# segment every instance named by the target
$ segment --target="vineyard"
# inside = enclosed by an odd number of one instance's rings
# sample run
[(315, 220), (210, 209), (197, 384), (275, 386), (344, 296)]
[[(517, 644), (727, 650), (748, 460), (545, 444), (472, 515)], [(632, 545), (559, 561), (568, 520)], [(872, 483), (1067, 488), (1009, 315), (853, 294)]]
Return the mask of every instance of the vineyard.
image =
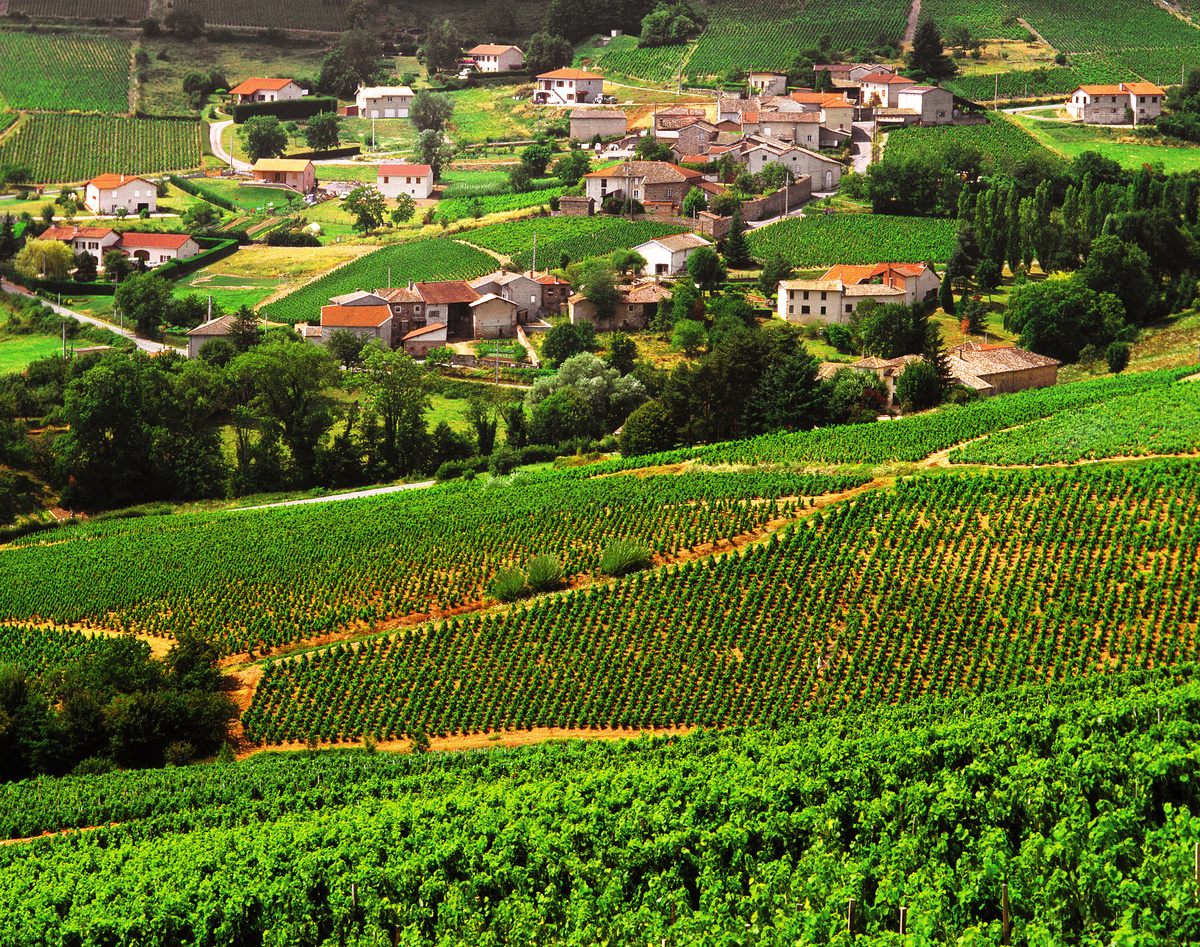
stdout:
[[(993, 39), (1018, 39), (1024, 35), (1025, 29), (1015, 21), (1014, 8), (1018, 4), (1004, 0), (922, 0), (921, 13), (933, 19), (939, 26), (944, 37), (953, 25), (966, 25), (973, 36), (984, 40)], [(1007, 25), (1002, 21), (1011, 16), (1014, 21)]]
[(70, 943), (285, 943), (308, 947), (324, 944), (754, 944), (763, 947), (844, 942), (847, 901), (857, 901), (856, 932), (864, 943), (896, 945), (899, 908), (908, 910), (908, 943), (1001, 944), (1001, 884), (1007, 883), (1015, 944), (1085, 945), (1130, 943), (1185, 944), (1200, 938), (1200, 913), (1193, 904), (1192, 850), (1200, 835), (1194, 746), (1200, 735), (1200, 692), (1191, 667), (996, 695), (811, 720), (796, 728), (692, 735), (615, 744), (575, 741), (511, 750), (412, 756), (348, 753), (37, 781), (2, 788), (0, 817), (11, 834), (94, 824), (97, 829), (0, 848), (0, 901), (7, 909), (1, 947), (65, 940)]
[(198, 167), (201, 162), (201, 127), (198, 120), (133, 118), (107, 115), (47, 114), (27, 114), (11, 135), (0, 143), (0, 164), (31, 167), (33, 180), (44, 183), (85, 181), (101, 173), (149, 174)]
[(1052, 97), (1066, 98), (1077, 86), (1084, 84), (1112, 84), (1131, 79), (1128, 70), (1109, 58), (1096, 54), (1074, 56), (1068, 66), (1047, 65), (1033, 70), (1015, 70), (994, 74), (960, 75), (948, 81), (946, 86), (960, 96), (979, 102), (990, 103), (994, 97), (1002, 101)]
[(478, 210), (480, 216), (533, 207), (544, 206), (549, 207), (552, 199), (560, 196), (570, 189), (560, 186), (519, 193), (496, 194), (468, 197), (439, 201), (437, 205), (438, 216), (443, 216), (450, 221), (473, 217)]
[(391, 286), (407, 285), (408, 281), (470, 279), (492, 271), (496, 265), (494, 258), (476, 248), (448, 239), (432, 239), (389, 245), (351, 262), (301, 287), (284, 297), (263, 307), (262, 312), (272, 320), (293, 323), (319, 318), (320, 307), (328, 304), (331, 297), (360, 289), (374, 289), (389, 285), (389, 267)]
[(903, 38), (911, 4), (903, 0), (869, 0), (849, 6), (834, 0), (784, 0), (778, 3), (764, 3), (759, 0), (726, 0), (709, 8), (709, 22), (686, 66), (688, 74), (695, 76), (722, 76), (732, 67), (760, 70), (786, 70), (799, 50), (815, 48), (823, 36), (830, 36), (834, 49), (862, 49), (893, 43)]
[(486, 226), (465, 234), (461, 239), (510, 257), (518, 271), (532, 268), (534, 240), (536, 234), (538, 258), (542, 261), (542, 268), (558, 266), (563, 255), (575, 262), (608, 254), (616, 250), (628, 248), (658, 237), (685, 232), (688, 228), (675, 224), (652, 221), (628, 221), (617, 217), (598, 216), (587, 218), (548, 218), (511, 222)]
[(147, 15), (147, 3), (143, 0), (20, 0), (19, 9), (23, 12), (35, 17), (78, 18), (100, 18), (111, 19), (122, 17), (134, 24)]
[(263, 742), (360, 739), (363, 734), (460, 733), (534, 727), (720, 727), (796, 721), (811, 707), (831, 711), (859, 702), (903, 702), (926, 693), (940, 696), (1197, 659), (1196, 637), (1157, 632), (1195, 626), (1200, 615), (1199, 533), (1179, 525), (1200, 498), (1200, 467), (1171, 462), (1124, 470), (1091, 468), (966, 479), (950, 476), (898, 482), (894, 490), (863, 495), (740, 555), (704, 559), (487, 616), (458, 619), (268, 665), (243, 722), (250, 737)]
[(685, 44), (642, 49), (638, 48), (638, 36), (620, 36), (611, 40), (595, 63), (595, 67), (601, 74), (641, 78), (652, 82), (667, 83), (675, 76), (690, 47)]
[(1061, 413), (1014, 430), (1000, 431), (951, 453), (950, 460), (956, 463), (1014, 465), (1065, 463), (1114, 457), (1192, 453), (1200, 447), (1200, 386), (1188, 382), (1165, 388), (1152, 389), (1129, 396), (1084, 406), (1074, 411)]
[(807, 268), (840, 264), (867, 264), (882, 260), (901, 261), (946, 261), (955, 245), (955, 222), (951, 220), (864, 214), (814, 214), (803, 217), (791, 217), (749, 232), (746, 238), (751, 254), (761, 261), (775, 253), (781, 253), (794, 267)]
[(129, 108), (131, 50), (127, 42), (101, 35), (60, 36), (39, 34), (0, 32), (0, 98), (14, 109), (77, 110), (125, 113)]
[(989, 161), (1019, 160), (1044, 149), (1040, 143), (1013, 121), (1000, 113), (992, 113), (987, 116), (987, 123), (981, 125), (908, 127), (889, 132), (883, 154), (885, 161), (903, 159), (927, 150), (939, 151), (948, 147), (974, 147)]
[[(845, 489), (863, 482), (861, 477), (800, 476), (765, 472), (754, 476), (715, 474), (652, 479), (606, 478), (588, 483), (552, 476), (535, 487), (498, 480), (491, 488), (465, 484), (327, 506), (234, 514), (199, 514), (153, 522), (121, 521), (78, 528), (48, 544), (33, 538), (13, 543), (4, 554), (6, 575), (39, 576), (39, 581), (11, 582), (0, 593), (0, 618), (70, 623), (171, 637), (188, 628), (219, 641), (226, 652), (241, 652), (263, 645), (272, 647), (365, 623), (444, 611), (483, 601), (494, 574), (543, 553), (558, 558), (568, 578), (594, 573), (606, 546), (615, 539), (632, 539), (664, 558), (759, 531), (770, 521), (795, 513), (804, 497)], [(125, 565), (102, 576), (93, 575), (97, 555)], [(274, 563), (266, 569), (261, 555), (247, 556), (247, 549), (273, 550)], [(198, 543), (206, 548), (203, 568), (193, 558)]]

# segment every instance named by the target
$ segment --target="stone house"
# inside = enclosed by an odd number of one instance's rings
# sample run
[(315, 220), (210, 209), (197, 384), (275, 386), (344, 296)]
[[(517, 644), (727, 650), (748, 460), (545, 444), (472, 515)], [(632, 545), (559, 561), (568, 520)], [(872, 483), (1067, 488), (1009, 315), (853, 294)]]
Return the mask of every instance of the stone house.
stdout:
[[(1083, 85), (1075, 88), (1066, 104), (1066, 110), (1075, 118), (1087, 124), (1128, 124), (1130, 118), (1135, 126), (1157, 119), (1160, 115), (1165, 92), (1153, 83), (1139, 82), (1125, 82), (1114, 85)], [(1126, 109), (1130, 110), (1128, 119)]]
[(427, 325), (437, 321), (446, 325), (449, 337), (459, 339), (474, 339), (474, 319), (470, 304), (481, 296), (467, 282), (459, 280), (414, 283), (409, 287), (420, 297), (424, 305)]
[(776, 305), (778, 318), (794, 323), (822, 322), (828, 324), (845, 324), (860, 302), (869, 298), (881, 304), (897, 303), (911, 305), (917, 301), (935, 298), (940, 287), (940, 278), (928, 264), (884, 263), (875, 265), (855, 266), (846, 265), (832, 267), (817, 280), (787, 280), (779, 282)]
[(136, 214), (144, 210), (154, 214), (157, 209), (157, 185), (145, 178), (120, 174), (102, 174), (88, 181), (85, 187), (84, 204), (96, 215), (115, 215), (121, 210)]
[(750, 72), (748, 83), (753, 93), (761, 95), (782, 95), (786, 93), (787, 78), (786, 74), (774, 72)]
[(376, 289), (373, 294), (385, 301), (391, 308), (393, 315), (393, 345), (413, 330), (421, 328), (427, 324), (425, 304), (420, 295), (410, 288), (400, 287), (401, 288)]
[(915, 111), (921, 125), (935, 125), (952, 124), (954, 117), (954, 96), (949, 90), (934, 86), (912, 86), (900, 90), (897, 95), (897, 108)]
[(414, 359), (424, 359), (431, 349), (442, 347), (447, 344), (447, 326), (439, 321), (425, 326), (414, 329), (405, 334), (401, 341), (402, 349)]
[(981, 392), (984, 396), (1052, 386), (1057, 383), (1057, 371), (1060, 364), (1057, 360), (1022, 349), (1014, 345), (998, 344), (984, 344), (971, 340), (948, 350), (948, 368), (961, 382)]
[(646, 204), (666, 205), (673, 213), (677, 213), (687, 192), (704, 178), (701, 174), (668, 162), (640, 161), (630, 160), (585, 174), (586, 194), (601, 205), (607, 197), (632, 198)]
[(655, 317), (661, 304), (671, 299), (671, 290), (655, 280), (641, 280), (633, 284), (618, 287), (618, 295), (614, 313), (610, 319), (597, 317), (595, 306), (582, 294), (573, 294), (568, 301), (568, 312), (571, 323), (576, 324), (585, 320), (592, 323), (598, 332), (633, 331), (647, 328)]
[(543, 288), (534, 278), (526, 274), (503, 271), (496, 271), (483, 277), (470, 281), (471, 288), (482, 295), (493, 294), (514, 303), (517, 307), (517, 322), (524, 323), (539, 316), (542, 306)]
[(578, 108), (570, 112), (570, 138), (576, 141), (591, 142), (597, 135), (602, 139), (624, 136), (627, 132), (628, 126), (626, 113), (618, 109)]

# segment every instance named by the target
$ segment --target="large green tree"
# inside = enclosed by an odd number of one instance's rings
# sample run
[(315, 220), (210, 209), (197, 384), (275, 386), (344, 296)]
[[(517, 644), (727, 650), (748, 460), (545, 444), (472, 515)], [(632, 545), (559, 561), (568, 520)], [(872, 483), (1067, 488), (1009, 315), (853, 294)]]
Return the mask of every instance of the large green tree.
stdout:
[(945, 53), (941, 33), (935, 21), (931, 18), (925, 18), (917, 25), (912, 45), (907, 57), (909, 68), (937, 81), (953, 76), (957, 70), (952, 60)]
[(458, 61), (462, 55), (462, 47), (461, 40), (452, 23), (448, 20), (432, 24), (427, 28), (421, 49), (427, 72), (431, 76), (440, 72), (456, 72)]
[(359, 85), (369, 85), (377, 73), (383, 52), (382, 46), (373, 34), (363, 29), (354, 29), (343, 33), (338, 43), (323, 61), (316, 89), (321, 95), (331, 95), (346, 99), (353, 98)]
[(381, 192), (372, 185), (359, 185), (344, 198), (344, 206), (354, 219), (354, 227), (364, 234), (381, 226), (384, 220), (386, 211), (386, 202)]
[(569, 66), (573, 59), (574, 52), (570, 42), (562, 37), (543, 32), (532, 35), (525, 59), (526, 68), (534, 75)]
[(248, 157), (251, 161), (267, 158), (282, 156), (286, 152), (289, 140), (288, 133), (276, 116), (252, 116), (246, 120), (239, 131)]
[(305, 141), (310, 149), (316, 151), (325, 151), (339, 147), (339, 124), (337, 115), (332, 112), (324, 112), (310, 118), (304, 129)]
[(454, 102), (449, 95), (425, 90), (421, 90), (416, 93), (410, 106), (409, 117), (412, 124), (420, 131), (432, 130), (441, 131), (453, 116)]
[(135, 324), (138, 332), (147, 337), (154, 337), (164, 322), (174, 299), (173, 285), (166, 278), (153, 273), (133, 273), (118, 285), (115, 295), (115, 302), (127, 319)]
[(421, 467), (426, 436), (426, 413), (431, 405), (426, 389), (424, 372), (407, 354), (399, 350), (390, 350), (380, 345), (370, 345), (366, 350), (363, 360), (366, 379), (365, 392), (382, 422), (383, 440), (382, 452), (385, 460), (395, 471), (406, 474)]
[(1019, 345), (1038, 353), (1066, 362), (1075, 362), (1085, 345), (1093, 345), (1103, 348), (1111, 343), (1124, 326), (1124, 311), (1118, 298), (1108, 293), (1098, 293), (1088, 287), (1080, 273), (1069, 276), (1053, 276), (1041, 281), (1020, 286), (1013, 292), (1004, 319), (1005, 328), (1019, 333)]

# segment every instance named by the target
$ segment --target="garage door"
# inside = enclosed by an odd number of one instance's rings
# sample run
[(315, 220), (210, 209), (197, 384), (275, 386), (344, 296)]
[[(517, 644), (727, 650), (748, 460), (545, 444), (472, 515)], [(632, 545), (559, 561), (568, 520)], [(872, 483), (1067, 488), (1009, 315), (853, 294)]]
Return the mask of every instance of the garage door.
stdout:
[(376, 119), (380, 117), (378, 109), (372, 109), (370, 117)]
[(386, 108), (384, 111), (384, 118), (396, 118), (396, 110), (393, 108)]

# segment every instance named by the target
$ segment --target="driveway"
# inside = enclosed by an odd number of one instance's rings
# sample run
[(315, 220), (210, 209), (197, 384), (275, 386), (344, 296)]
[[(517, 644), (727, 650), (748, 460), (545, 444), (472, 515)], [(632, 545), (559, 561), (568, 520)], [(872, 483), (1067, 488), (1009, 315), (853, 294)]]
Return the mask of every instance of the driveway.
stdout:
[(227, 121), (211, 124), (209, 133), (210, 137), (210, 148), (213, 154), (227, 165), (231, 165), (236, 171), (248, 171), (252, 170), (252, 165), (239, 159), (231, 159), (229, 152), (223, 147), (222, 138), (226, 130), (233, 125), (232, 119)]
[(152, 353), (167, 351), (173, 351), (186, 356), (186, 350), (141, 338), (130, 330), (120, 328), (104, 321), (75, 311), (40, 298), (7, 282), (0, 280), (0, 287), (5, 293), (37, 299), (61, 316), (72, 318), (79, 322), (104, 328), (134, 342), (138, 349)]
[(865, 173), (870, 163), (871, 155), (873, 122), (857, 122), (852, 124), (851, 147), (852, 169), (858, 173)]

